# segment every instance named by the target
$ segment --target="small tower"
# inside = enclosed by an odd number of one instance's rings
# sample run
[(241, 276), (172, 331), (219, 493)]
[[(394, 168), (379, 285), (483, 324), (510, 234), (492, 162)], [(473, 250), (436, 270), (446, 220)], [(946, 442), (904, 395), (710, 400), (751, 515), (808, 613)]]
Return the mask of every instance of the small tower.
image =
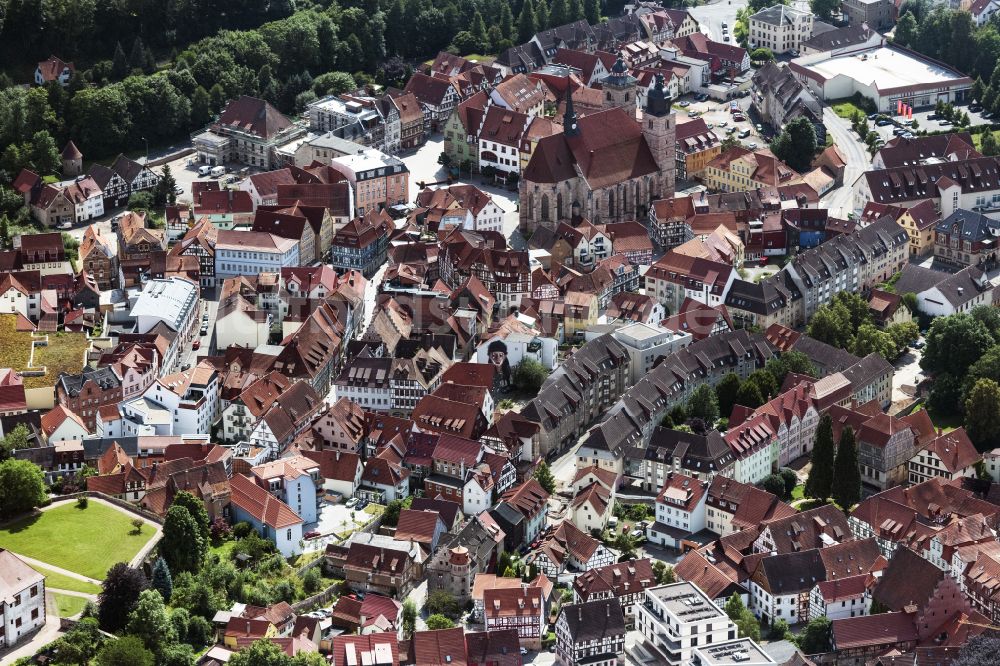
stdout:
[(623, 108), (634, 111), (636, 106), (637, 84), (637, 79), (629, 74), (628, 69), (620, 54), (608, 75), (600, 81), (605, 94), (603, 108)]
[(71, 139), (66, 145), (61, 153), (62, 167), (63, 175), (67, 177), (75, 177), (82, 174), (82, 154)]
[(460, 545), (450, 549), (449, 563), (451, 568), (452, 582), (453, 586), (452, 593), (461, 598), (466, 598), (470, 595), (472, 581), (471, 572), (471, 560), (468, 549)]
[(657, 198), (672, 197), (674, 192), (676, 168), (676, 118), (671, 109), (672, 101), (666, 89), (663, 74), (657, 73), (654, 88), (649, 91), (643, 112), (642, 131), (660, 170), (661, 179), (658, 187), (652, 191), (651, 195)]

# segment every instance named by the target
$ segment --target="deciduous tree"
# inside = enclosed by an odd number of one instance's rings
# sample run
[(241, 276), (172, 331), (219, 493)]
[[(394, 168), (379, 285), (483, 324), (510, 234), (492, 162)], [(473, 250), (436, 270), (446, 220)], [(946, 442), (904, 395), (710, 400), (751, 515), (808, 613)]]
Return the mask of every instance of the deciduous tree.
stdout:
[(741, 386), (741, 382), (739, 376), (734, 373), (729, 373), (722, 378), (715, 388), (719, 410), (720, 414), (727, 418), (731, 413)]
[(687, 402), (687, 412), (689, 416), (702, 419), (706, 424), (711, 425), (719, 418), (719, 402), (714, 390), (708, 384), (702, 383), (695, 388)]
[(543, 460), (536, 468), (534, 473), (534, 477), (546, 492), (553, 493), (556, 487), (556, 481), (547, 462)]
[(99, 619), (102, 630), (115, 632), (124, 627), (139, 598), (140, 593), (148, 587), (148, 582), (141, 570), (130, 567), (124, 563), (117, 563), (110, 568), (102, 586), (102, 591), (99, 596)]
[(37, 465), (27, 460), (11, 459), (0, 462), (0, 518), (8, 519), (31, 510), (45, 503), (47, 499), (43, 473)]
[(996, 447), (1000, 442), (1000, 421), (997, 417), (1000, 412), (1000, 386), (997, 382), (990, 379), (980, 379), (975, 382), (964, 403), (966, 428), (969, 437), (979, 450), (984, 451)]

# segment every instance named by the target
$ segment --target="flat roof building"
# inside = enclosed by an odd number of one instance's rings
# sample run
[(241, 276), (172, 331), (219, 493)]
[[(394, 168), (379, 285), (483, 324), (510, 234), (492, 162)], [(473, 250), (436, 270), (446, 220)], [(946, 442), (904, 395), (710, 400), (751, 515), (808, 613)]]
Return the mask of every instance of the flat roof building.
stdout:
[(934, 106), (938, 100), (957, 104), (968, 101), (973, 82), (971, 78), (944, 64), (898, 46), (886, 45), (859, 53), (844, 55), (833, 55), (829, 52), (809, 54), (793, 60), (790, 66), (795, 75), (824, 100), (847, 98), (857, 93), (873, 101), (881, 112), (894, 111), (898, 100), (919, 109)]

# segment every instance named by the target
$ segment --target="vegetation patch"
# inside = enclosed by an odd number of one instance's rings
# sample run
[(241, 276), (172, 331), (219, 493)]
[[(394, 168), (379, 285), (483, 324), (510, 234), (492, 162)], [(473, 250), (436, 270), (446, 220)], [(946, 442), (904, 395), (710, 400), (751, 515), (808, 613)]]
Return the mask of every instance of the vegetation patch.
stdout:
[(59, 616), (63, 618), (70, 617), (76, 615), (82, 611), (87, 602), (86, 598), (76, 596), (53, 593), (58, 610)]
[(108, 569), (117, 562), (129, 562), (153, 536), (154, 530), (147, 528), (137, 535), (131, 523), (133, 516), (98, 502), (91, 502), (83, 509), (72, 503), (68, 503), (44, 512), (18, 520), (0, 529), (0, 547), (97, 580), (103, 580)]
[(40, 339), (29, 332), (16, 330), (17, 318), (15, 314), (0, 315), (0, 367), (8, 367), (20, 371), (29, 370), (29, 361), (33, 368), (46, 368), (46, 374), (39, 376), (24, 375), (24, 385), (26, 389), (39, 388), (53, 385), (60, 372), (79, 373), (84, 366), (84, 355), (90, 344), (85, 334), (66, 332), (48, 334), (49, 345), (36, 347), (33, 363), (31, 357), (32, 340)]
[(100, 586), (92, 583), (74, 578), (45, 567), (38, 565), (32, 565), (32, 568), (46, 576), (45, 584), (48, 589), (55, 589), (72, 591), (91, 594), (99, 594), (101, 590)]

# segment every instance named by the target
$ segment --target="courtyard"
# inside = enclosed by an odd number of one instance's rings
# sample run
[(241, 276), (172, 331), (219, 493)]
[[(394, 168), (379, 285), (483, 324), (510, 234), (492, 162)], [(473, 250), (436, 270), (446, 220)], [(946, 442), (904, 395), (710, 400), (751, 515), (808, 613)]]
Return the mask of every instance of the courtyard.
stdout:
[(140, 532), (136, 533), (131, 522), (134, 516), (109, 504), (91, 499), (85, 508), (79, 508), (74, 500), (60, 504), (34, 515), (17, 520), (0, 528), (0, 547), (30, 559), (98, 581), (103, 580), (109, 568), (117, 562), (129, 562), (150, 542), (159, 527), (145, 520)]

